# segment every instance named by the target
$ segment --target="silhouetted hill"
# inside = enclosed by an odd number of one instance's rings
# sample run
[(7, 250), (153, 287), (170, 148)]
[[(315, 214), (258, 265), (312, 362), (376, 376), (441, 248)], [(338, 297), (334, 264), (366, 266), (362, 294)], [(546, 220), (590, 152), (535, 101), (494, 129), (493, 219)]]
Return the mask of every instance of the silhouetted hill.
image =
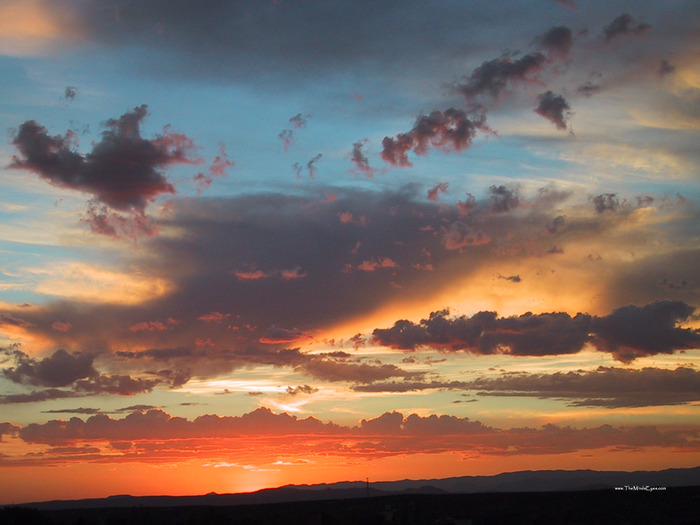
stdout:
[(694, 525), (698, 523), (697, 511), (700, 507), (700, 487), (673, 487), (663, 491), (619, 490), (610, 489), (590, 491), (481, 493), (469, 494), (409, 494), (330, 500), (224, 506), (169, 506), (153, 507), (141, 506), (110, 508), (78, 508), (59, 510), (42, 510), (20, 507), (0, 509), (0, 524), (5, 525), (199, 525), (303, 525), (308, 524), (357, 525), (391, 524), (396, 525), (448, 525), (557, 524), (636, 525), (641, 524)]
[(646, 492), (643, 488), (700, 487), (700, 467), (682, 469), (669, 469), (660, 471), (610, 472), (586, 470), (568, 471), (561, 470), (512, 472), (491, 476), (471, 476), (426, 480), (410, 480), (368, 483), (359, 481), (312, 485), (291, 485), (249, 493), (231, 494), (220, 494), (212, 493), (196, 496), (142, 496), (118, 495), (105, 498), (68, 501), (54, 501), (25, 504), (21, 507), (42, 510), (153, 507), (228, 506), (354, 499), (395, 495), (434, 495), (445, 494), (582, 491), (599, 490), (615, 491), (616, 487), (627, 492), (639, 491)]

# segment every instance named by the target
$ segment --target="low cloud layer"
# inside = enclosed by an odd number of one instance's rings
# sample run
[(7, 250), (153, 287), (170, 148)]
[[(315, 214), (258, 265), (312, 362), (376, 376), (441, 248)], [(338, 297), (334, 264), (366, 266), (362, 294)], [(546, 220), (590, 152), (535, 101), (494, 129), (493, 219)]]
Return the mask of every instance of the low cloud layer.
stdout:
[[(233, 439), (245, 442), (247, 437), (256, 437), (258, 453), (272, 446), (281, 453), (279, 438), (283, 437), (291, 448), (302, 454), (315, 450), (334, 456), (371, 458), (408, 453), (478, 453), (488, 455), (529, 455), (552, 454), (617, 447), (639, 450), (652, 446), (681, 451), (696, 451), (699, 445), (697, 429), (668, 430), (652, 426), (618, 427), (607, 425), (589, 428), (576, 428), (548, 425), (538, 428), (494, 428), (466, 418), (444, 415), (423, 416), (389, 412), (375, 418), (361, 420), (358, 426), (347, 427), (309, 417), (303, 420), (285, 413), (275, 414), (265, 408), (240, 416), (205, 415), (192, 420), (174, 416), (157, 409), (136, 411), (121, 419), (114, 419), (101, 413), (83, 420), (75, 416), (68, 421), (53, 420), (43, 424), (31, 424), (24, 427), (8, 426), (5, 432), (15, 434), (28, 444), (44, 444), (57, 447), (92, 445), (94, 458), (113, 462), (128, 461), (137, 454), (141, 461), (159, 462), (167, 459), (172, 461), (173, 454), (184, 457), (194, 449), (206, 452), (212, 439), (217, 441), (217, 453), (238, 448)], [(62, 456), (55, 450), (52, 459), (56, 461), (82, 461), (85, 457)], [(44, 461), (49, 458), (43, 457), (34, 461)], [(339, 438), (344, 446), (338, 447)]]

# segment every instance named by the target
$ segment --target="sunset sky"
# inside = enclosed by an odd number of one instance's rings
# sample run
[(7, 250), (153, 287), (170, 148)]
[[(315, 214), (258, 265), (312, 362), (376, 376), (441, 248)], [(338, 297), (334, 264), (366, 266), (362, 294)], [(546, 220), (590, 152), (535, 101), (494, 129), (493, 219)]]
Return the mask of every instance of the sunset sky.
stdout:
[(3, 0), (0, 5), (0, 121), (5, 133), (0, 156), (0, 504), (127, 494), (192, 494), (240, 492), (294, 483), (435, 478), (536, 469), (654, 470), (700, 465), (700, 76), (700, 16), (697, 1), (516, 1), (164, 0)]

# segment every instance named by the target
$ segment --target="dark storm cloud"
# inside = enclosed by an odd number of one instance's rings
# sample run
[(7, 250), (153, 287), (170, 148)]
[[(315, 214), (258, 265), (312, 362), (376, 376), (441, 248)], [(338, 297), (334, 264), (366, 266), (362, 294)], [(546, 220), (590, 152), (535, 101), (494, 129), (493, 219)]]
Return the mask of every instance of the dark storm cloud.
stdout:
[(639, 370), (609, 367), (601, 367), (591, 371), (577, 371), (535, 374), (525, 373), (511, 373), (493, 378), (483, 378), (463, 383), (460, 388), (480, 391), (479, 395), (527, 396), (543, 398), (565, 398), (574, 406), (601, 406), (611, 408), (683, 404), (700, 400), (700, 372), (692, 368), (679, 367), (674, 370), (654, 368), (644, 368)]
[(614, 19), (611, 23), (604, 27), (603, 32), (606, 43), (622, 35), (635, 35), (640, 34), (650, 29), (652, 27), (647, 23), (636, 23), (631, 15), (625, 13)]
[(535, 80), (547, 61), (547, 57), (538, 51), (516, 59), (509, 57), (497, 58), (483, 63), (475, 69), (469, 77), (465, 77), (462, 82), (456, 85), (455, 89), (465, 97), (470, 102), (482, 95), (487, 95), (496, 98), (513, 83), (524, 82)]
[(615, 359), (627, 362), (639, 357), (695, 348), (700, 344), (700, 334), (697, 330), (680, 328), (677, 324), (688, 319), (694, 311), (693, 307), (678, 301), (656, 301), (642, 307), (631, 305), (616, 309), (611, 314), (601, 317), (580, 313), (573, 317), (565, 313), (526, 314), (516, 317), (499, 318), (495, 312), (480, 312), (472, 316), (450, 317), (447, 310), (436, 312), (417, 323), (399, 319), (391, 328), (373, 330), (373, 343), (399, 349), (412, 350), (423, 347), (454, 351), (461, 350), (475, 354), (556, 355), (578, 353), (588, 342), (599, 350), (611, 353)]
[(538, 105), (534, 111), (538, 114), (550, 121), (560, 130), (566, 130), (568, 127), (568, 120), (572, 113), (569, 105), (563, 96), (555, 94), (550, 90), (538, 95)]
[(555, 26), (541, 36), (536, 39), (536, 43), (550, 54), (557, 55), (561, 58), (565, 58), (568, 54), (573, 44), (573, 38), (571, 29), (565, 26)]
[(116, 119), (106, 120), (101, 141), (94, 145), (91, 152), (82, 155), (74, 150), (75, 135), (70, 131), (64, 136), (51, 136), (45, 128), (34, 121), (27, 121), (19, 127), (12, 140), (20, 155), (13, 157), (11, 168), (31, 171), (54, 185), (87, 193), (111, 208), (121, 211), (143, 212), (150, 201), (162, 193), (175, 193), (175, 189), (160, 171), (169, 165), (194, 162), (190, 157), (194, 147), (192, 141), (184, 135), (165, 129), (162, 135), (150, 140), (141, 137), (140, 126), (147, 113), (147, 106), (142, 105)]
[[(300, 82), (321, 71), (332, 71), (341, 65), (354, 64), (397, 68), (424, 63), (423, 57), (433, 57), (447, 49), (456, 50), (475, 37), (464, 27), (468, 21), (480, 27), (493, 21), (492, 15), (501, 12), (488, 3), (460, 4), (442, 1), (429, 5), (417, 0), (408, 0), (400, 3), (359, 0), (350, 3), (338, 0), (326, 0), (321, 7), (312, 2), (241, 0), (234, 2), (223, 0), (202, 0), (194, 7), (186, 0), (154, 0), (144, 3), (127, 0), (97, 0), (93, 2), (70, 1), (72, 12), (80, 23), (82, 36), (92, 42), (112, 47), (133, 46), (155, 49), (178, 55), (178, 60), (157, 61), (149, 52), (140, 55), (145, 71), (183, 74), (199, 78), (203, 75), (216, 78), (240, 78), (261, 73), (267, 78), (280, 72), (297, 74)], [(527, 9), (518, 9), (519, 15), (532, 15)]]
[(395, 138), (385, 137), (382, 142), (383, 148), (381, 154), (384, 161), (396, 166), (412, 166), (407, 154), (411, 150), (418, 155), (426, 155), (431, 146), (446, 152), (458, 152), (470, 147), (478, 129), (485, 129), (485, 120), (482, 115), (470, 120), (465, 111), (453, 108), (449, 108), (443, 112), (436, 110), (427, 115), (419, 116), (410, 131), (398, 134)]
[(606, 194), (602, 194), (592, 198), (595, 209), (598, 213), (613, 212), (617, 210), (620, 206), (620, 202), (616, 194), (612, 193), (608, 193)]
[[(121, 370), (133, 369), (132, 376), (158, 380), (175, 387), (193, 376), (210, 377), (247, 364), (296, 367), (309, 362), (302, 352), (275, 349), (293, 337), (301, 337), (295, 345), (348, 318), (358, 317), (386, 305), (433, 296), (483, 268), (495, 258), (544, 256), (552, 247), (553, 230), (559, 247), (597, 237), (625, 220), (626, 207), (611, 220), (589, 208), (587, 216), (567, 215), (565, 228), (560, 218), (566, 193), (552, 191), (540, 192), (532, 199), (504, 186), (494, 186), (484, 198), (470, 198), (461, 206), (426, 201), (424, 188), (414, 186), (375, 192), (337, 188), (313, 191), (296, 188), (286, 193), (251, 194), (236, 197), (192, 199), (174, 202), (172, 211), (157, 226), (181, 233), (147, 239), (146, 251), (137, 251), (126, 263), (146, 277), (156, 276), (169, 284), (168, 292), (141, 304), (121, 305), (62, 301), (29, 308), (4, 308), (0, 316), (21, 318), (24, 332), (54, 342), (56, 347), (113, 355)], [(575, 352), (580, 347), (578, 322), (563, 315), (533, 316), (529, 321), (543, 326), (524, 330), (526, 316), (520, 321), (492, 320), (485, 312), (483, 322), (499, 328), (494, 334), (471, 344), (481, 352), (494, 352), (507, 343), (518, 352), (563, 352), (568, 340)], [(314, 362), (306, 370), (338, 375), (340, 368), (352, 378), (357, 368)], [(424, 338), (407, 347), (433, 343), (424, 326), (410, 324), (409, 328)], [(548, 342), (548, 327), (566, 331), (559, 344)], [(658, 295), (660, 278), (670, 275), (668, 268), (649, 285)], [(72, 327), (70, 331), (54, 330), (56, 319)], [(386, 368), (368, 371), (377, 375), (403, 372)], [(516, 324), (512, 335), (505, 335), (507, 323)], [(482, 318), (478, 316), (464, 323), (467, 328)], [(531, 349), (539, 337), (543, 348)], [(442, 323), (452, 324), (444, 313)], [(623, 297), (616, 304), (630, 303)], [(694, 298), (683, 296), (690, 305)], [(156, 376), (142, 375), (151, 370)]]
[(75, 87), (71, 86), (67, 86), (65, 89), (64, 94), (65, 99), (70, 101), (74, 100), (75, 96), (77, 95), (78, 89)]
[(95, 356), (90, 354), (76, 353), (70, 354), (64, 350), (57, 350), (52, 356), (39, 360), (33, 359), (19, 349), (5, 349), (4, 352), (15, 360), (15, 366), (2, 369), (4, 377), (16, 383), (53, 387), (64, 387), (80, 379), (96, 376), (98, 373), (93, 366)]
[[(104, 375), (94, 368), (95, 355), (77, 352), (70, 354), (60, 348), (50, 356), (39, 360), (32, 358), (17, 348), (7, 348), (2, 352), (12, 360), (14, 365), (2, 369), (3, 376), (14, 383), (27, 385), (51, 387), (46, 389), (29, 393), (7, 395), (0, 398), (7, 403), (30, 402), (73, 397), (88, 394), (97, 394), (101, 393), (127, 395), (149, 391), (162, 381), (158, 379), (134, 379), (127, 375)], [(62, 390), (55, 387), (70, 387), (70, 390)]]
[(678, 328), (677, 324), (688, 319), (694, 312), (695, 308), (680, 301), (656, 301), (644, 306), (629, 305), (617, 309), (607, 316), (593, 318), (591, 326), (595, 346), (601, 350), (610, 352), (620, 361), (631, 361), (638, 357), (663, 353), (670, 354), (678, 350), (697, 348), (700, 344), (700, 332), (696, 330)]
[(491, 208), (491, 212), (496, 213), (505, 213), (517, 208), (520, 204), (520, 198), (517, 190), (502, 185), (496, 186), (494, 185), (489, 188), (490, 196), (492, 203)]

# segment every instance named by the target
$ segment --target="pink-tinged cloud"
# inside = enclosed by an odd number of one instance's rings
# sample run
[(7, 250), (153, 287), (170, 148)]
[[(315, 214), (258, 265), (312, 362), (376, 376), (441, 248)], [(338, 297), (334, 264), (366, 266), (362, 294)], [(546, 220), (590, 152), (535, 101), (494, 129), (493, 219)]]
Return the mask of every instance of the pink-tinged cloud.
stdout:
[(465, 201), (458, 201), (456, 204), (460, 216), (465, 216), (469, 215), (469, 213), (477, 208), (476, 198), (468, 192)]
[(112, 210), (107, 206), (94, 200), (90, 200), (86, 210), (80, 217), (80, 221), (86, 224), (92, 233), (120, 239), (130, 239), (137, 242), (140, 239), (154, 236), (158, 233), (158, 229), (144, 212), (137, 210), (128, 211), (123, 213), (119, 213)]
[(680, 301), (656, 301), (642, 307), (631, 305), (616, 309), (609, 315), (600, 317), (580, 313), (573, 317), (566, 313), (524, 314), (518, 317), (499, 318), (495, 312), (480, 312), (471, 317), (449, 317), (448, 310), (437, 311), (417, 324), (400, 319), (389, 329), (375, 329), (372, 338), (374, 343), (398, 349), (413, 350), (419, 347), (429, 347), (441, 350), (463, 351), (475, 354), (544, 355), (557, 355), (579, 353), (588, 343), (600, 351), (611, 353), (616, 360), (630, 362), (639, 357), (670, 353), (700, 347), (700, 331), (676, 326), (692, 315), (694, 308)]
[(369, 223), (368, 219), (364, 215), (358, 218), (354, 218), (352, 213), (348, 212), (341, 212), (337, 214), (339, 219), (342, 224), (358, 224), (366, 227)]
[(175, 189), (160, 171), (170, 165), (199, 163), (199, 159), (192, 157), (195, 148), (191, 139), (166, 127), (161, 135), (149, 140), (141, 137), (140, 126), (147, 113), (147, 105), (142, 105), (116, 119), (106, 120), (101, 141), (94, 145), (91, 152), (83, 155), (75, 151), (76, 136), (68, 131), (65, 136), (51, 136), (45, 128), (34, 121), (27, 121), (19, 127), (11, 142), (20, 154), (13, 157), (12, 168), (30, 171), (54, 185), (87, 193), (93, 196), (101, 203), (121, 212), (143, 212), (150, 201), (165, 193), (175, 193)]
[(302, 268), (298, 267), (287, 269), (280, 270), (279, 274), (282, 279), (287, 280), (294, 280), (303, 278), (308, 275), (300, 269)]
[(375, 170), (370, 167), (368, 159), (364, 153), (363, 148), (367, 141), (367, 139), (363, 139), (365, 140), (354, 142), (350, 159), (353, 163), (358, 171), (366, 177), (371, 178), (374, 176)]
[(290, 329), (279, 327), (273, 325), (268, 328), (262, 338), (259, 338), (259, 342), (266, 344), (289, 344), (297, 342), (309, 341), (313, 339), (310, 335), (303, 332), (295, 328)]
[(315, 155), (313, 158), (308, 161), (306, 166), (308, 171), (308, 174), (311, 179), (314, 179), (317, 173), (316, 162), (320, 160), (323, 156), (320, 152), (319, 154)]
[(373, 272), (378, 269), (394, 268), (398, 267), (397, 263), (388, 257), (379, 257), (368, 260), (365, 260), (356, 266), (351, 265), (349, 264), (344, 267), (343, 272), (349, 272), (355, 270), (366, 272)]
[(294, 141), (294, 134), (293, 130), (288, 129), (284, 129), (277, 135), (283, 142), (284, 151), (287, 152)]
[(385, 137), (382, 142), (383, 149), (381, 153), (383, 160), (395, 166), (409, 167), (413, 165), (408, 158), (408, 152), (412, 150), (416, 155), (426, 155), (431, 146), (446, 152), (459, 152), (471, 146), (476, 134), (477, 129), (485, 129), (485, 119), (481, 116), (471, 120), (464, 111), (453, 108), (449, 108), (443, 112), (435, 110), (428, 115), (419, 116), (410, 131), (398, 134), (395, 138)]
[(59, 332), (66, 333), (70, 332), (73, 328), (71, 324), (65, 322), (55, 321), (52, 325), (52, 329)]
[(448, 184), (446, 183), (438, 183), (427, 191), (427, 199), (436, 203), (439, 199), (439, 193), (447, 194)]
[(227, 176), (226, 170), (236, 165), (228, 158), (224, 144), (220, 144), (219, 150), (218, 154), (212, 162), (207, 173), (200, 173), (194, 177), (197, 187), (198, 194), (201, 194), (203, 190), (208, 189), (216, 178), (222, 178)]
[(270, 274), (264, 272), (260, 270), (254, 270), (246, 271), (243, 270), (239, 271), (234, 271), (233, 274), (240, 280), (255, 280), (262, 279), (270, 277)]
[(224, 313), (216, 311), (211, 312), (198, 317), (198, 320), (201, 320), (205, 322), (212, 323), (218, 323), (222, 321), (231, 317), (231, 313)]
[(181, 323), (175, 320), (170, 318), (165, 321), (165, 322), (157, 320), (155, 321), (145, 321), (132, 325), (127, 329), (131, 332), (140, 332), (145, 331), (152, 332), (165, 331), (170, 329), (174, 326)]
[(458, 220), (453, 222), (445, 229), (442, 236), (444, 248), (449, 251), (454, 251), (469, 246), (477, 246), (489, 244), (492, 240), (490, 236), (484, 232), (473, 228), (472, 226)]

